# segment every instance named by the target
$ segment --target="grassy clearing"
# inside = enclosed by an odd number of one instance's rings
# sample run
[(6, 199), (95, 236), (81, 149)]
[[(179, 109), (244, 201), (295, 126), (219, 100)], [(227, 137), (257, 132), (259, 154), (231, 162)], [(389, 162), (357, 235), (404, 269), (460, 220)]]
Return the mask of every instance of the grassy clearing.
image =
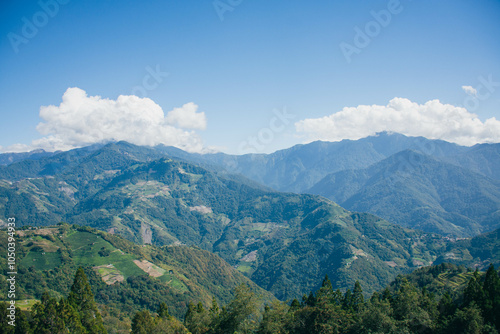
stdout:
[(134, 258), (132, 255), (124, 254), (119, 250), (103, 239), (99, 236), (86, 232), (76, 232), (66, 237), (66, 241), (72, 245), (74, 262), (78, 265), (102, 266), (110, 264), (113, 264), (116, 269), (122, 273), (125, 279), (131, 276), (137, 276), (145, 273), (133, 263)]
[(94, 267), (102, 278), (105, 283), (110, 285), (116, 283), (114, 282), (119, 282), (124, 281), (124, 277), (120, 271), (115, 268), (111, 263), (110, 265), (109, 265)]
[(36, 270), (48, 270), (56, 268), (62, 264), (61, 257), (58, 253), (36, 252), (29, 252), (21, 261), (21, 266), (28, 268), (34, 266)]
[(264, 232), (268, 232), (272, 231), (273, 223), (254, 223), (251, 228), (252, 230), (257, 231)]
[(173, 289), (178, 291), (181, 293), (187, 292), (188, 290), (187, 286), (177, 277), (174, 274), (167, 272), (160, 277), (158, 279), (166, 284)]
[(251, 265), (245, 262), (241, 262), (236, 269), (242, 273), (250, 275), (252, 273), (253, 269)]
[(18, 307), (22, 310), (24, 311), (31, 310), (31, 309), (35, 303), (39, 302), (39, 300), (35, 299), (27, 299), (25, 300), (20, 300), (16, 301), (16, 307)]

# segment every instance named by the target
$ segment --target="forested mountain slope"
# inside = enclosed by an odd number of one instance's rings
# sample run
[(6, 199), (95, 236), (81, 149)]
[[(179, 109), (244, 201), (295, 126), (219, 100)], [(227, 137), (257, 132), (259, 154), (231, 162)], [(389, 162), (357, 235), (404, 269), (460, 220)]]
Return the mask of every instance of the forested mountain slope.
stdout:
[(471, 236), (500, 227), (500, 182), (469, 170), (437, 159), (417, 151), (405, 150), (365, 169), (344, 171), (330, 174), (311, 188), (308, 192), (324, 196), (338, 203), (349, 210), (370, 212), (397, 224), (430, 232), (459, 237)]

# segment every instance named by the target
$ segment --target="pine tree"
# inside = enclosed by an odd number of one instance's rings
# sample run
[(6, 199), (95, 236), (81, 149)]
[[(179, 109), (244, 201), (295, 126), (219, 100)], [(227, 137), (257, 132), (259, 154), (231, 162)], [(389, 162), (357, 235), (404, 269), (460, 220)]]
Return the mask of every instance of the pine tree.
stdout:
[(484, 297), (484, 301), (483, 308), (485, 321), (497, 326), (498, 329), (500, 329), (500, 279), (497, 272), (492, 264), (491, 264), (487, 271), (485, 276), (485, 280), (483, 284)]
[(185, 327), (189, 329), (192, 332), (195, 325), (196, 312), (196, 308), (193, 302), (189, 302), (187, 311), (186, 312), (184, 319), (184, 323)]
[(25, 334), (30, 333), (30, 325), (27, 318), (26, 314), (18, 308), (16, 308), (16, 324), (14, 332), (14, 334)]
[(34, 321), (35, 325), (34, 332), (38, 334), (58, 334), (67, 333), (62, 317), (59, 316), (58, 311), (58, 305), (56, 299), (48, 297), (50, 296), (46, 292), (42, 295), (41, 302), (34, 305), (32, 311)]
[(446, 291), (444, 295), (442, 297), (437, 306), (439, 315), (438, 316), (438, 323), (437, 325), (442, 328), (445, 328), (450, 317), (456, 312), (457, 306), (454, 304), (452, 299), (448, 291)]
[(327, 274), (325, 274), (325, 277), (322, 283), (322, 287), (327, 288), (329, 290), (333, 290), (332, 284)]
[(203, 305), (200, 301), (196, 306), (190, 301), (185, 317), (184, 322), (184, 326), (193, 334), (199, 334), (206, 333), (210, 328), (211, 323), (214, 322), (214, 315), (210, 312), (204, 309)]
[(145, 310), (144, 311), (140, 311), (135, 314), (133, 319), (132, 322), (132, 333), (135, 334), (149, 334), (153, 331), (155, 324), (151, 315), (149, 311)]
[(392, 294), (389, 289), (390, 288), (386, 287), (383, 292), (381, 298), (382, 300), (386, 300), (390, 302), (391, 303), (393, 302), (393, 298)]
[(211, 330), (211, 333), (224, 334), (232, 334), (236, 331), (243, 331), (250, 330), (257, 325), (255, 318), (257, 310), (255, 293), (251, 292), (248, 286), (243, 284), (235, 289), (235, 296), (231, 302), (221, 312), (215, 325)]
[(214, 296), (212, 299), (212, 304), (209, 311), (212, 316), (217, 316), (219, 313), (220, 312), (218, 304)]
[(332, 302), (336, 305), (342, 305), (343, 299), (344, 298), (342, 293), (340, 289), (338, 287), (337, 289), (333, 295)]
[(364, 304), (364, 298), (361, 287), (359, 281), (356, 281), (354, 286), (353, 293), (351, 301), (351, 305), (354, 311), (358, 312), (363, 308)]
[(80, 334), (87, 333), (81, 322), (81, 318), (79, 313), (75, 309), (69, 302), (69, 301), (65, 299), (60, 299), (57, 310), (59, 316), (64, 323), (65, 327), (70, 333), (75, 334)]
[(391, 306), (393, 307), (394, 317), (399, 323), (401, 330), (408, 330), (413, 333), (413, 332), (424, 333), (433, 331), (433, 323), (431, 315), (422, 306), (422, 294), (417, 288), (405, 278), (402, 279), (400, 288), (393, 301)]
[(266, 305), (261, 323), (257, 332), (259, 334), (276, 334), (287, 333), (285, 328), (289, 323), (289, 319), (291, 319), (291, 316), (289, 312), (289, 307), (284, 303), (278, 301), (274, 301), (271, 306)]
[(305, 296), (304, 294), (303, 300), (305, 305), (313, 307), (316, 303), (316, 297), (315, 297), (313, 292), (311, 291), (308, 296)]
[(342, 306), (344, 310), (352, 310), (352, 291), (349, 289), (348, 288), (346, 292), (344, 295), (342, 302)]
[(467, 286), (464, 292), (464, 306), (468, 306), (473, 302), (479, 306), (483, 304), (484, 300), (484, 294), (483, 289), (480, 283), (480, 277), (477, 268), (469, 281)]
[(159, 307), (157, 312), (159, 317), (163, 319), (168, 319), (172, 316), (169, 315), (168, 307), (165, 302), (162, 302)]
[(107, 333), (104, 327), (101, 316), (94, 299), (89, 282), (82, 267), (79, 267), (75, 275), (74, 282), (68, 297), (69, 304), (70, 303), (80, 315), (83, 327), (90, 333), (94, 333), (98, 334)]
[(451, 320), (446, 332), (446, 333), (461, 334), (482, 334), (484, 325), (484, 320), (481, 315), (481, 311), (477, 305), (473, 302), (463, 309), (457, 310), (455, 314)]
[(359, 313), (358, 318), (350, 333), (402, 333), (396, 326), (396, 321), (392, 318), (393, 312), (390, 303), (387, 299), (381, 299), (379, 294), (375, 292), (372, 296), (369, 303), (367, 303), (365, 308)]
[(316, 301), (322, 300), (326, 300), (330, 302), (332, 302), (334, 292), (333, 291), (332, 283), (331, 282), (327, 275), (325, 275), (325, 277), (322, 283), (321, 287), (316, 294)]
[(294, 299), (291, 304), (290, 307), (289, 311), (292, 312), (296, 311), (296, 310), (300, 309), (301, 305), (299, 301), (296, 299)]

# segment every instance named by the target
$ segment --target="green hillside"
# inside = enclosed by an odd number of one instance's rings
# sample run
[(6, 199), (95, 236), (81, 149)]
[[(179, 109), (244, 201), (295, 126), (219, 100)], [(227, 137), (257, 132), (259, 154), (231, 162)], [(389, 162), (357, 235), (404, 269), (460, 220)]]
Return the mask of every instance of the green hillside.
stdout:
[[(263, 187), (254, 187), (251, 182), (240, 182), (241, 177), (233, 177), (219, 171), (168, 158), (157, 159), (157, 151), (124, 143), (107, 145), (83, 154), (74, 161), (67, 157), (63, 159), (57, 155), (37, 161), (40, 165), (57, 157), (67, 162), (66, 167), (54, 168), (52, 175), (1, 182), (0, 187), (8, 196), (0, 198), (0, 211), (4, 217), (15, 216), (19, 226), (27, 225), (38, 226), (61, 221), (83, 226), (89, 226), (121, 236), (138, 244), (195, 246), (217, 254), (240, 272), (281, 299), (295, 298), (316, 288), (325, 274), (329, 275), (337, 288), (348, 289), (357, 279), (363, 284), (365, 291), (372, 292), (383, 287), (398, 275), (435, 262), (453, 241), (438, 235), (425, 233), (399, 227), (372, 215), (351, 212), (322, 197), (312, 195), (274, 192)], [(39, 268), (56, 265), (62, 260), (56, 255), (43, 256), (33, 251), (26, 261), (40, 263)], [(100, 272), (111, 277), (128, 277), (123, 262), (107, 268), (105, 261), (98, 264)], [(79, 262), (89, 258), (88, 250), (79, 248), (74, 255)], [(19, 162), (5, 167), (12, 172), (21, 166)], [(104, 245), (98, 251), (118, 256)]]
[(407, 150), (401, 152), (365, 169), (344, 171), (329, 175), (309, 190), (310, 193), (321, 195), (339, 203), (349, 210), (369, 212), (400, 225), (438, 234), (459, 237), (468, 237), (500, 227), (500, 181), (495, 180), (452, 164), (443, 162), (420, 152)]
[(432, 262), (447, 242), (444, 238), (402, 229), (367, 214), (354, 214), (325, 199), (309, 195), (286, 194), (261, 190), (219, 177), (214, 173), (193, 165), (168, 159), (162, 159), (149, 163), (136, 165), (125, 171), (92, 197), (76, 205), (68, 221), (118, 233), (135, 242), (161, 244), (179, 243), (199, 246), (216, 253), (260, 285), (283, 299), (296, 297), (316, 287), (325, 273), (329, 274), (340, 288), (347, 288), (357, 279), (365, 283), (367, 291), (373, 291), (385, 285), (397, 274)]
[[(134, 312), (145, 308), (154, 312), (162, 301), (168, 304), (172, 314), (182, 317), (189, 301), (198, 300), (209, 306), (214, 296), (220, 303), (227, 303), (232, 297), (232, 290), (243, 283), (249, 285), (251, 289), (265, 300), (269, 301), (275, 298), (238, 272), (217, 256), (201, 249), (184, 246), (166, 246), (161, 248), (153, 246), (138, 246), (120, 237), (86, 227), (71, 226), (66, 223), (58, 226), (38, 229), (26, 229), (17, 231), (17, 241), (18, 273), (16, 282), (19, 300), (32, 299), (40, 299), (45, 290), (57, 298), (67, 296), (72, 282), (72, 277), (79, 266), (83, 266), (90, 280), (96, 301), (109, 309), (110, 314), (123, 314), (131, 317)], [(6, 254), (6, 231), (0, 231), (0, 252)], [(2, 289), (0, 300), (7, 300), (6, 290)], [(1, 258), (2, 268), (7, 268), (5, 256)], [(6, 285), (6, 276), (0, 274), (0, 281)]]

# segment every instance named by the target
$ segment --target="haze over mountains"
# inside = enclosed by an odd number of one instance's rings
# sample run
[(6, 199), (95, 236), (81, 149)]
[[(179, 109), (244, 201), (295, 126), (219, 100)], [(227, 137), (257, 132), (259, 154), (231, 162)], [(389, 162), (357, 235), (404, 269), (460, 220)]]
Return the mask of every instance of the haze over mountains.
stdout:
[[(495, 167), (498, 160), (498, 145), (480, 145), (470, 148), (444, 142), (385, 133), (359, 140), (334, 143), (317, 142), (266, 155), (233, 156), (222, 154), (194, 155), (171, 147), (140, 147), (123, 142), (92, 146), (67, 152), (26, 155), (18, 161), (0, 167), (0, 220), (15, 215), (20, 225), (39, 226), (52, 225), (60, 221), (93, 227), (122, 236), (134, 242), (160, 245), (181, 244), (197, 246), (215, 253), (259, 285), (281, 299), (296, 297), (315, 288), (327, 272), (336, 287), (347, 288), (359, 279), (367, 293), (383, 287), (399, 273), (447, 259), (483, 266), (494, 259), (489, 255), (471, 255), (469, 244), (458, 245), (443, 236), (471, 236), (498, 228), (499, 188)], [(315, 195), (280, 192), (276, 190), (317, 193), (341, 203), (347, 210), (325, 198)], [(351, 212), (349, 205), (357, 212), (373, 212), (390, 222), (370, 214)], [(421, 232), (405, 228), (415, 227), (442, 235)]]
[(469, 148), (439, 140), (429, 140), (422, 137), (408, 137), (398, 134), (380, 133), (380, 134), (355, 141), (347, 140), (339, 142), (315, 142), (305, 145), (300, 145), (268, 155), (258, 154), (235, 156), (220, 154), (199, 155), (187, 153), (167, 147), (163, 150), (173, 156), (200, 163), (213, 164), (242, 175), (280, 191), (317, 194), (328, 198), (350, 210), (372, 213), (400, 225), (457, 237), (471, 236), (500, 227), (500, 144), (480, 144)]

